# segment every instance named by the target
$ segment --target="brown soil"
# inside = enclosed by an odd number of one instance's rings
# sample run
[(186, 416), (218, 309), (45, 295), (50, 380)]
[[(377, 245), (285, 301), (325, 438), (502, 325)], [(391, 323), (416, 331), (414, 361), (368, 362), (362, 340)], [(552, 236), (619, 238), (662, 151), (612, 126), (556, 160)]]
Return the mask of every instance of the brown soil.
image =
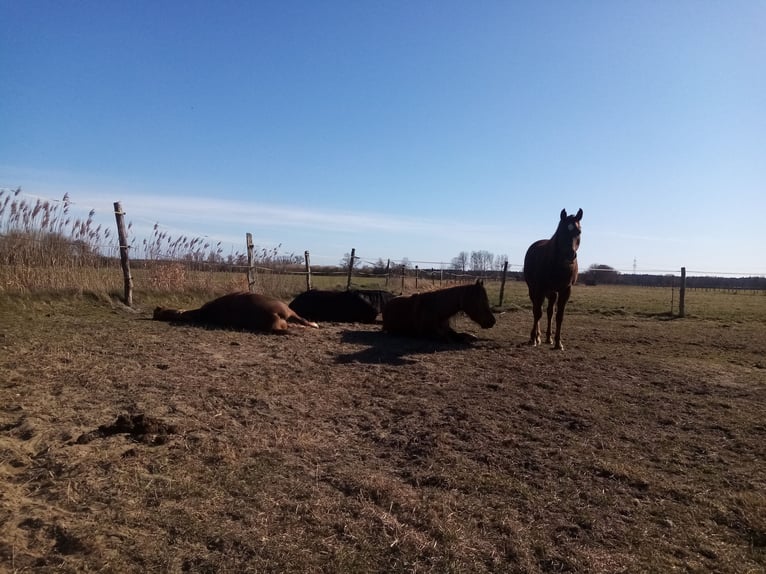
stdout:
[(456, 326), (481, 337), (473, 345), (445, 345), (388, 336), (376, 325), (325, 324), (318, 330), (292, 327), (287, 337), (168, 325), (103, 301), (19, 302), (0, 308), (0, 571), (75, 572), (632, 572), (763, 572), (766, 568), (766, 365), (763, 355), (766, 333), (761, 323), (572, 313), (565, 319), (564, 352), (526, 346), (531, 319), (527, 310), (500, 314), (496, 328), (484, 331), (460, 318)]

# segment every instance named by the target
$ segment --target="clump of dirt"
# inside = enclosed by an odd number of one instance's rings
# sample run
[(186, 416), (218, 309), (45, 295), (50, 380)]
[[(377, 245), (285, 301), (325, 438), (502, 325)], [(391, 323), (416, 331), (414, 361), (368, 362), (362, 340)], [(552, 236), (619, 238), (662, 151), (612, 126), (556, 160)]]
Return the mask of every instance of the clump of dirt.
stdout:
[(135, 441), (145, 444), (154, 445), (165, 444), (169, 439), (169, 435), (178, 434), (177, 427), (142, 413), (133, 415), (119, 415), (113, 424), (99, 426), (96, 430), (85, 433), (76, 440), (76, 444), (86, 444), (98, 438), (103, 438), (119, 434), (127, 434)]

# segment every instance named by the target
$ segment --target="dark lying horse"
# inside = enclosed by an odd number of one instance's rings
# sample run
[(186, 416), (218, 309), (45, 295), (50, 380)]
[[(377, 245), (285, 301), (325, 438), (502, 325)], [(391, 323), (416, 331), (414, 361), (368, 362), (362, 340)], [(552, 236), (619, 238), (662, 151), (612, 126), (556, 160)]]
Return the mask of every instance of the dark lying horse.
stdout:
[(539, 322), (542, 316), (542, 306), (546, 296), (548, 300), (546, 343), (551, 344), (551, 324), (554, 307), (556, 308), (556, 318), (555, 349), (563, 350), (561, 339), (561, 329), (565, 308), (570, 296), (572, 285), (576, 282), (578, 273), (577, 252), (580, 244), (582, 209), (579, 209), (576, 215), (568, 215), (564, 209), (560, 212), (560, 220), (556, 231), (552, 238), (537, 241), (530, 246), (525, 256), (524, 265), (524, 274), (533, 308), (533, 325), (530, 337), (530, 345), (540, 345)]
[(392, 293), (386, 290), (368, 289), (357, 289), (353, 291), (358, 294), (361, 298), (365, 300), (376, 309), (377, 313), (380, 314), (387, 303), (396, 296)]
[(289, 305), (295, 312), (308, 319), (316, 321), (374, 323), (379, 312), (378, 308), (356, 291), (309, 290), (297, 296)]
[(448, 288), (435, 291), (393, 298), (383, 309), (383, 330), (391, 334), (438, 339), (445, 341), (466, 342), (477, 338), (467, 333), (457, 333), (449, 324), (450, 318), (462, 310), (483, 328), (493, 327), (496, 321), (490, 308), (487, 294), (482, 281), (478, 281), (474, 284)]
[(309, 327), (319, 327), (316, 323), (308, 321), (289, 308), (287, 304), (275, 298), (264, 295), (245, 292), (237, 292), (220, 297), (206, 303), (200, 308), (186, 311), (161, 307), (155, 308), (153, 318), (157, 320), (185, 322), (234, 329), (280, 333), (287, 333), (288, 322), (294, 322)]

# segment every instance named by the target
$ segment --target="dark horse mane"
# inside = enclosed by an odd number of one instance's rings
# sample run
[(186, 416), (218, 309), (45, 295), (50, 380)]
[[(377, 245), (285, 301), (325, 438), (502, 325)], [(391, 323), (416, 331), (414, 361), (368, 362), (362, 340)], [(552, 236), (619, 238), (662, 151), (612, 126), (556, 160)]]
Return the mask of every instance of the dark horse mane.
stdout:
[(533, 325), (530, 337), (530, 345), (540, 345), (539, 321), (542, 316), (542, 303), (548, 298), (546, 343), (551, 344), (551, 325), (554, 308), (556, 312), (555, 349), (563, 349), (561, 330), (565, 308), (571, 294), (572, 285), (576, 283), (578, 272), (577, 251), (580, 245), (582, 208), (574, 215), (567, 215), (566, 210), (562, 209), (556, 231), (552, 237), (534, 242), (527, 251), (524, 262), (524, 274), (533, 308)]
[(473, 335), (456, 332), (449, 324), (450, 318), (462, 310), (483, 328), (491, 328), (495, 323), (495, 319), (490, 308), (483, 282), (479, 280), (473, 284), (453, 287), (406, 296), (396, 297), (387, 303), (383, 310), (383, 330), (391, 334), (438, 339), (448, 341), (466, 342), (475, 339)]

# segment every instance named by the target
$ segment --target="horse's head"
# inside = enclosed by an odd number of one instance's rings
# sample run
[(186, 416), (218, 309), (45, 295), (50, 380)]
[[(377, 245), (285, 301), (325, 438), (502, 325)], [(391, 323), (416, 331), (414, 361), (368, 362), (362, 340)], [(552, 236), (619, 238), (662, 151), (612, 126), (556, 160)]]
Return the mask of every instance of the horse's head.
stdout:
[(153, 316), (153, 320), (168, 321), (179, 321), (183, 320), (183, 310), (163, 307), (157, 307), (154, 309)]
[(560, 216), (560, 221), (555, 236), (556, 250), (567, 262), (574, 262), (577, 256), (577, 251), (580, 245), (581, 231), (581, 226), (580, 222), (583, 215), (583, 210), (579, 209), (576, 215), (567, 215), (566, 209), (562, 209)]
[(477, 280), (475, 284), (471, 285), (463, 301), (463, 309), (469, 317), (483, 328), (489, 328), (495, 325), (496, 320), (491, 310), (487, 294), (482, 280)]

